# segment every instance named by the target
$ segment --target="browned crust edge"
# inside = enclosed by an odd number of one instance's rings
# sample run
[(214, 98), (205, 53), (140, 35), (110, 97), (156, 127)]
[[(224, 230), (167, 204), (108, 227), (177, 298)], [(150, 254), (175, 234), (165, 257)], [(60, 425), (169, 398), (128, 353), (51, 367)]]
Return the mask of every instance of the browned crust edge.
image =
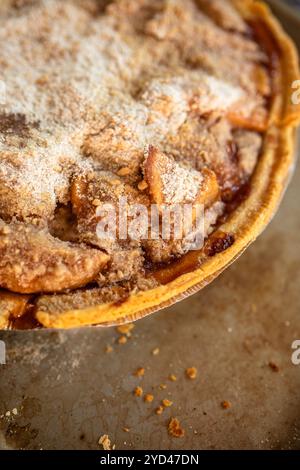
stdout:
[(211, 282), (243, 253), (248, 246), (261, 234), (276, 212), (294, 169), (294, 157), (295, 127), (300, 121), (300, 106), (293, 105), (291, 100), (292, 82), (300, 77), (297, 51), (295, 45), (283, 30), (280, 24), (272, 15), (269, 9), (264, 3), (254, 0), (232, 0), (240, 10), (246, 19), (259, 19), (264, 21), (276, 40), (281, 52), (281, 56), (280, 93), (276, 96), (272, 105), (269, 128), (266, 135), (264, 149), (258, 165), (253, 176), (249, 197), (238, 208), (228, 222), (221, 227), (222, 231), (234, 234), (235, 242), (229, 249), (207, 260), (197, 269), (192, 272), (182, 275), (167, 284), (145, 292), (140, 292), (131, 296), (120, 305), (106, 304), (78, 310), (71, 310), (56, 314), (38, 311), (35, 316), (41, 324), (48, 328), (71, 328), (90, 325), (109, 326), (134, 321), (182, 300), (200, 290)]

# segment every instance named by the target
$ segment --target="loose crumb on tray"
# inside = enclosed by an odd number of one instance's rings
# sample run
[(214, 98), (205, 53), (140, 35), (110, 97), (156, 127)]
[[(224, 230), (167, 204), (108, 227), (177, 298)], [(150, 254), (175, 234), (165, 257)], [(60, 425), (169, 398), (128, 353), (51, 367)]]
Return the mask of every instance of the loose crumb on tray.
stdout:
[(177, 380), (177, 379), (176, 375), (172, 374), (169, 376), (169, 380), (173, 382), (176, 382)]
[(232, 405), (230, 405), (232, 404), (228, 401), (225, 400), (221, 402), (221, 407), (225, 410), (230, 409)]
[(145, 368), (141, 367), (139, 368), (135, 371), (134, 375), (138, 377), (143, 377), (145, 374)]
[(131, 323), (132, 324), (121, 325), (117, 327), (117, 330), (120, 334), (125, 335), (129, 337), (131, 336), (131, 331), (134, 329), (135, 325)]
[(120, 336), (118, 339), (118, 343), (121, 344), (126, 344), (127, 342), (127, 337), (124, 335)]
[(155, 411), (157, 415), (162, 415), (163, 411), (164, 411), (164, 407), (163, 406), (159, 406), (156, 410), (157, 411)]
[(137, 386), (134, 391), (134, 395), (138, 397), (141, 397), (143, 394), (143, 389), (139, 386)]
[(100, 446), (102, 446), (104, 450), (111, 450), (115, 448), (115, 446), (112, 447), (111, 444), (111, 440), (110, 440), (108, 435), (106, 434), (104, 434), (104, 435), (100, 437), (99, 442), (98, 442)]
[(151, 394), (146, 394), (144, 398), (144, 401), (148, 403), (149, 403), (153, 402), (154, 398), (155, 397)]
[(180, 438), (184, 437), (185, 433), (184, 429), (180, 426), (180, 423), (178, 419), (176, 418), (171, 418), (168, 425), (168, 431), (171, 437)]
[(162, 404), (165, 408), (170, 407), (173, 405), (173, 402), (167, 399), (163, 399), (165, 400), (162, 400)]
[(189, 379), (194, 380), (196, 379), (197, 375), (197, 369), (194, 367), (190, 367), (192, 368), (187, 368), (186, 371), (186, 375)]

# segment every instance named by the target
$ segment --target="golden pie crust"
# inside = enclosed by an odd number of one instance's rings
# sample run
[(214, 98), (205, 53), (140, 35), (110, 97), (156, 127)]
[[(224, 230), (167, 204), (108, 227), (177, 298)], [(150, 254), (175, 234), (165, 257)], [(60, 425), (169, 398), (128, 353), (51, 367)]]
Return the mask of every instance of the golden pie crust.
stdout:
[[(235, 261), (262, 232), (275, 214), (291, 176), (295, 163), (294, 149), (296, 127), (300, 120), (300, 107), (291, 103), (292, 83), (299, 78), (298, 56), (295, 46), (263, 2), (251, 0), (231, 0), (244, 19), (251, 24), (258, 25), (266, 40), (276, 44), (277, 58), (277, 66), (272, 72), (273, 91), (267, 125), (264, 129), (263, 149), (249, 184), (246, 196), (229, 216), (208, 239), (203, 249), (198, 252), (189, 252), (177, 260), (155, 270), (154, 275), (158, 286), (126, 296), (120, 301), (103, 303), (82, 309), (69, 309), (49, 312), (34, 308), (34, 327), (36, 321), (44, 328), (71, 328), (90, 325), (108, 326), (135, 321), (163, 308), (167, 307), (195, 293), (210, 283), (228, 266)], [(0, 328), (6, 328), (12, 318), (27, 316), (26, 306), (31, 305), (32, 296), (16, 294), (3, 290), (0, 294)], [(101, 258), (95, 261), (101, 265), (106, 261)], [(80, 281), (75, 279), (73, 285), (80, 285)], [(232, 115), (232, 120), (241, 118)]]

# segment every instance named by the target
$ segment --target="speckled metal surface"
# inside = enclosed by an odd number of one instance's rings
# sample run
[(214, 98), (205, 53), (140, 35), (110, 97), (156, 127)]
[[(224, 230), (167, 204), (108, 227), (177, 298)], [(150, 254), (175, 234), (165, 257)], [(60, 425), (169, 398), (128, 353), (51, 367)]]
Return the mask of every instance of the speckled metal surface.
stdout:
[[(6, 343), (7, 365), (0, 365), (0, 449), (99, 449), (98, 440), (101, 435), (107, 434), (118, 449), (300, 449), (300, 368), (291, 363), (291, 343), (300, 337), (300, 298), (299, 291), (300, 269), (300, 167), (297, 172), (278, 215), (262, 237), (238, 261), (210, 286), (195, 296), (171, 308), (138, 322), (126, 344), (118, 344), (119, 334), (113, 329), (90, 328), (72, 331), (1, 332), (0, 339)], [(167, 424), (171, 416), (178, 417), (185, 431), (185, 437), (176, 440), (168, 435)], [(145, 392), (154, 394), (154, 401), (148, 404), (133, 395), (133, 389), (140, 384)], [(154, 413), (163, 398), (172, 399), (173, 405), (160, 416)], [(196, 366), (199, 372), (196, 380), (189, 380), (185, 375), (185, 368)], [(133, 374), (138, 367), (145, 367), (145, 377), (137, 378)], [(223, 400), (231, 402), (231, 408), (225, 411), (220, 405)], [(174, 383), (167, 379), (170, 374), (175, 374), (178, 380)], [(105, 352), (107, 344), (113, 346), (113, 352)], [(154, 348), (159, 348), (159, 355), (152, 355)], [(162, 390), (159, 384), (166, 384), (167, 388)]]

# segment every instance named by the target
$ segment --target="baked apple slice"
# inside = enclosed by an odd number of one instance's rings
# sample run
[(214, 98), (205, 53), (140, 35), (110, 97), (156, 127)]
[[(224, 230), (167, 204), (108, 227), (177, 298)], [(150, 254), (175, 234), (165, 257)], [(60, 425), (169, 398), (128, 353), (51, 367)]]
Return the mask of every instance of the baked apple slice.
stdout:
[[(161, 232), (157, 239), (150, 239), (145, 241), (143, 245), (149, 259), (154, 263), (167, 262), (176, 257), (181, 256), (190, 249), (196, 235), (202, 227), (195, 227), (195, 222), (201, 214), (198, 209), (203, 209), (204, 224), (203, 229), (208, 231), (210, 227), (210, 223), (205, 223), (206, 219), (207, 209), (215, 205), (220, 196), (220, 192), (219, 187), (215, 173), (206, 167), (200, 172), (187, 167), (183, 167), (153, 146), (149, 146), (144, 172), (151, 200), (158, 208), (162, 219), (167, 212), (163, 212), (169, 207), (174, 209), (177, 207), (184, 208), (184, 204), (192, 208), (191, 219), (187, 219), (182, 211), (178, 214), (171, 218), (171, 228), (170, 237), (165, 238)], [(180, 228), (181, 236), (175, 231)], [(216, 210), (216, 219), (218, 215)], [(212, 221), (213, 225), (216, 220)]]
[(110, 258), (101, 251), (73, 245), (54, 238), (45, 230), (41, 230), (30, 225), (18, 223), (7, 224), (1, 220), (0, 225), (0, 286), (15, 292), (25, 294), (39, 292), (53, 292), (76, 288), (86, 284), (94, 279), (107, 263)]
[(149, 187), (149, 191), (153, 202), (159, 206), (165, 205), (184, 204), (203, 205), (205, 208), (210, 206), (219, 198), (219, 187), (215, 173), (207, 168), (203, 168), (201, 173), (195, 170), (183, 167), (170, 158), (153, 146), (149, 146), (147, 157), (145, 163), (145, 179)]

